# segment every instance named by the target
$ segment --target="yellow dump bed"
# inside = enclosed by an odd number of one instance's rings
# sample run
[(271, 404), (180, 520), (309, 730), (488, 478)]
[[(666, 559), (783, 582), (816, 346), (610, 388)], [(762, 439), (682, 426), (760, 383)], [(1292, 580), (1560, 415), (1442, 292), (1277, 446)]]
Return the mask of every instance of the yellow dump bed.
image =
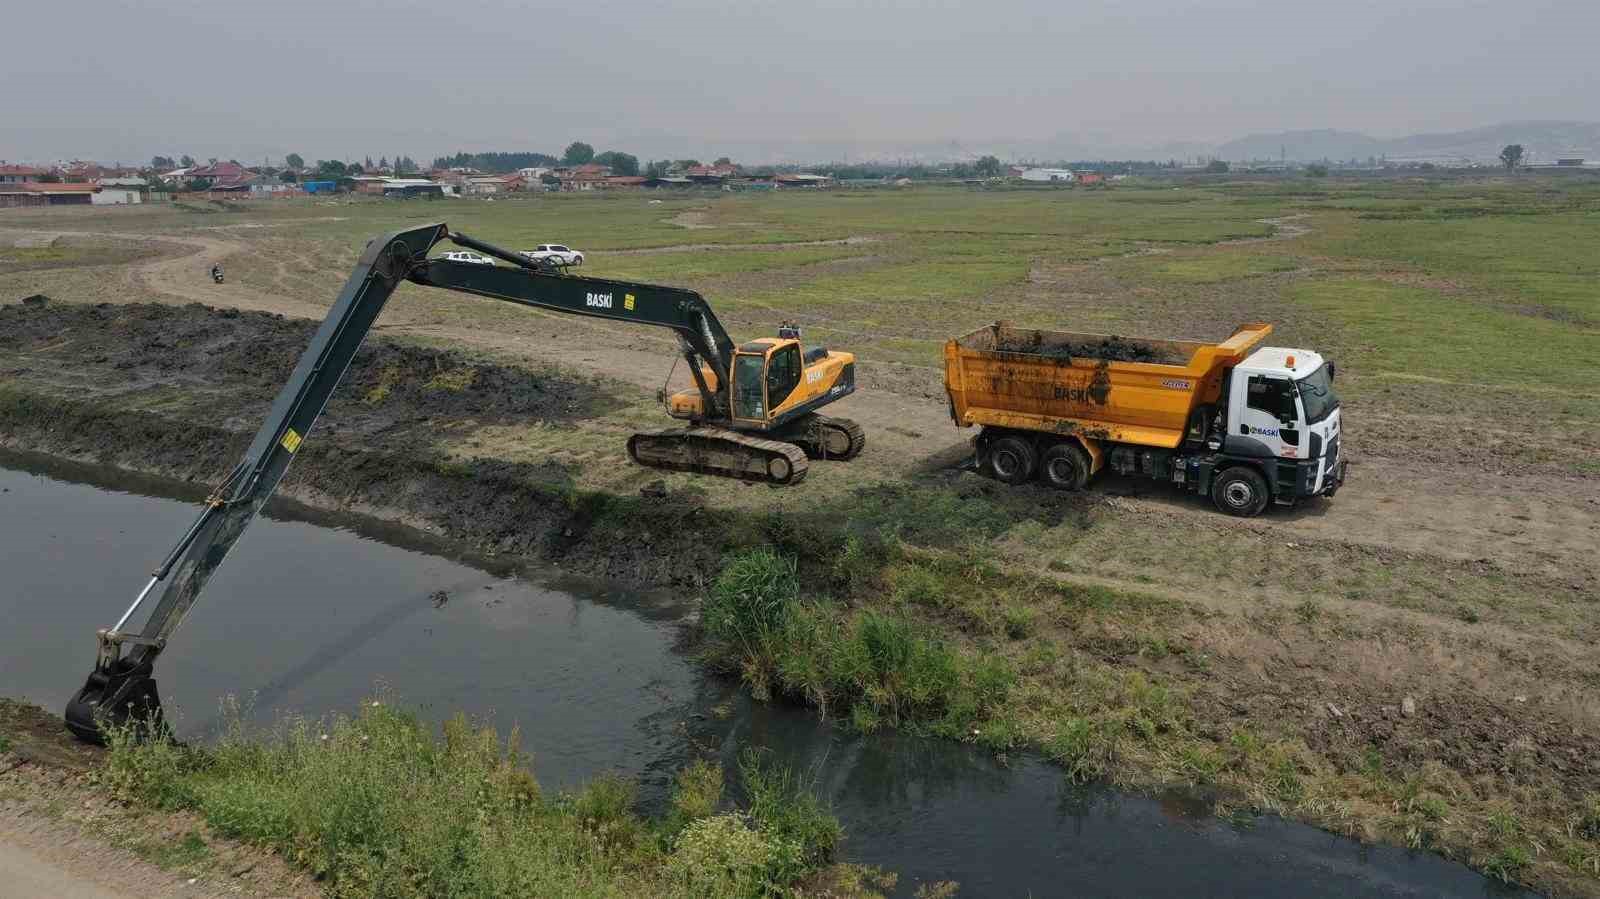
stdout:
[(1171, 448), (1179, 446), (1191, 411), (1199, 404), (1215, 402), (1222, 386), (1222, 371), (1242, 361), (1272, 330), (1271, 324), (1245, 324), (1222, 343), (1118, 338), (1103, 335), (1021, 329), (1000, 322), (947, 341), (945, 348), (945, 384), (954, 418), (960, 426), (979, 425), (1061, 433), (1078, 433), (1104, 440)]

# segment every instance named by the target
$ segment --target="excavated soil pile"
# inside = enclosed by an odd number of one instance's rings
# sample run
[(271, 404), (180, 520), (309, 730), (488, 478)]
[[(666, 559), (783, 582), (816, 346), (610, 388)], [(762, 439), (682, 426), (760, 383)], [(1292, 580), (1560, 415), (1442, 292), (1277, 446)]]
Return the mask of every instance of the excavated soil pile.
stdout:
[[(266, 313), (219, 309), (196, 304), (77, 305), (39, 302), (0, 306), (0, 376), (18, 377), (93, 396), (159, 395), (176, 391), (223, 415), (259, 413), (285, 383), (319, 323)], [(328, 408), (329, 417), (357, 430), (378, 430), (402, 423), (441, 419), (468, 419), (481, 423), (539, 420), (557, 422), (601, 414), (616, 403), (595, 383), (491, 363), (457, 352), (371, 340), (359, 351)]]
[(1028, 338), (1020, 338), (1002, 341), (996, 347), (997, 351), (1041, 356), (1057, 359), (1084, 358), (1098, 360), (1184, 365), (1188, 360), (1174, 353), (1149, 344), (1114, 336), (1091, 342), (1073, 342), (1044, 344), (1037, 333)]

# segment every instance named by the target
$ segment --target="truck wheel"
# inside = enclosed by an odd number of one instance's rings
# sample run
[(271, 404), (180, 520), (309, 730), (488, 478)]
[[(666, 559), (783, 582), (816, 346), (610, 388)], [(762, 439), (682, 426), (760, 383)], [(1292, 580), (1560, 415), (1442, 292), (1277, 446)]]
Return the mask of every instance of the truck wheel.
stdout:
[(1085, 485), (1090, 475), (1091, 461), (1083, 448), (1074, 441), (1066, 441), (1055, 444), (1046, 450), (1040, 464), (1039, 478), (1050, 486), (1062, 490), (1078, 490)]
[(1015, 485), (1026, 482), (1032, 476), (1035, 464), (1035, 455), (1031, 446), (1025, 441), (1016, 437), (1003, 437), (991, 442), (986, 455), (987, 468), (992, 476), (1005, 483)]
[(1211, 493), (1214, 503), (1219, 510), (1240, 517), (1253, 517), (1263, 510), (1271, 497), (1265, 479), (1253, 467), (1237, 466), (1223, 471), (1213, 482)]

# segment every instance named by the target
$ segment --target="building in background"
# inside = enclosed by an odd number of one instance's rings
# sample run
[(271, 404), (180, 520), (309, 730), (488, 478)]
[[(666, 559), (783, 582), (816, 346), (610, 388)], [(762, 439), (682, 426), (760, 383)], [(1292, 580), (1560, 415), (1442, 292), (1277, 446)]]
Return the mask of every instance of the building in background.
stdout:
[(43, 175), (47, 174), (46, 170), (26, 165), (0, 164), (0, 184), (10, 184), (38, 182)]
[(17, 182), (0, 184), (0, 208), (78, 205), (92, 205), (94, 194), (101, 189), (98, 185), (86, 183), (63, 183)]
[(1039, 182), (1072, 183), (1076, 178), (1075, 173), (1068, 169), (1050, 168), (1030, 168), (1024, 170), (1019, 177), (1024, 181)]
[(91, 196), (91, 205), (136, 205), (144, 203), (150, 186), (143, 178), (133, 177), (103, 177), (97, 182), (101, 189)]

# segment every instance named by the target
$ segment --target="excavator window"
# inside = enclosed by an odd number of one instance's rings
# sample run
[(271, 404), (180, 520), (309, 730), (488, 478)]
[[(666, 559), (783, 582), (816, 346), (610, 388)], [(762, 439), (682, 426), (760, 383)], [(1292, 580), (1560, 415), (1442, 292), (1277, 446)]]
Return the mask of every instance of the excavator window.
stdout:
[(767, 389), (770, 405), (775, 408), (781, 405), (798, 385), (802, 372), (799, 344), (795, 342), (774, 352), (770, 358), (767, 374)]
[(735, 399), (734, 418), (764, 420), (766, 416), (763, 371), (765, 359), (759, 355), (742, 353), (735, 356), (733, 378)]

